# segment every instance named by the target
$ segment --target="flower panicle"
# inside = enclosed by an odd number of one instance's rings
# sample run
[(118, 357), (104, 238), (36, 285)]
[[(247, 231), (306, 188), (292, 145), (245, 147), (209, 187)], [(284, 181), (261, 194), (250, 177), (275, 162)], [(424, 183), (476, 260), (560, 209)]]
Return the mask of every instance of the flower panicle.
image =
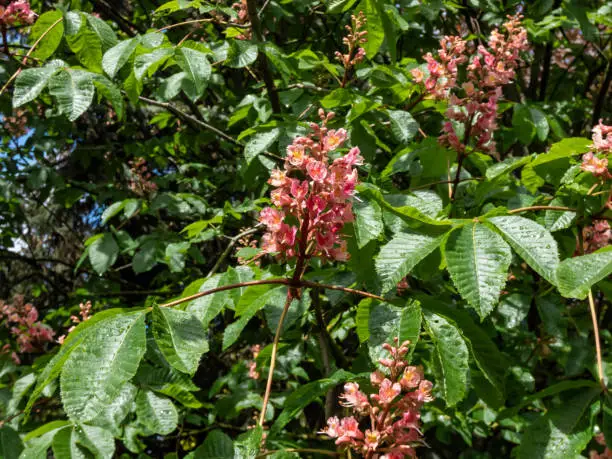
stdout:
[(327, 124), (334, 116), (333, 112), (327, 113), (320, 109), (319, 114), (321, 124), (311, 123), (311, 133), (306, 136), (299, 136), (288, 146), (284, 168), (272, 170), (268, 183), (274, 188), (271, 192), (272, 207), (265, 207), (260, 213), (259, 220), (267, 229), (262, 239), (262, 248), (264, 253), (275, 253), (287, 259), (318, 257), (329, 260), (345, 261), (349, 258), (346, 241), (342, 239), (341, 231), (345, 223), (353, 221), (352, 199), (358, 180), (357, 166), (364, 164), (358, 147), (351, 148), (347, 154), (331, 161), (329, 154), (342, 147), (347, 138), (347, 131), (343, 129), (328, 129)]
[(422, 367), (409, 365), (405, 358), (409, 350), (410, 341), (400, 343), (397, 338), (393, 345), (384, 343), (383, 347), (389, 354), (389, 358), (384, 358), (379, 361), (386, 371), (376, 370), (370, 374), (370, 383), (377, 391), (368, 396), (356, 382), (347, 382), (344, 386), (344, 391), (340, 396), (340, 405), (349, 408), (353, 415), (341, 419), (335, 416), (327, 419), (327, 427), (320, 432), (335, 440), (335, 444), (365, 455), (380, 454), (379, 459), (402, 459), (408, 457), (416, 457), (416, 447), (423, 445), (422, 433), (420, 429), (420, 411), (423, 404), (433, 400), (431, 393), (434, 384), (425, 379)]
[(367, 30), (362, 30), (365, 25), (367, 20), (363, 12), (361, 11), (356, 15), (351, 15), (351, 24), (345, 26), (347, 33), (342, 39), (343, 43), (347, 48), (347, 52), (345, 53), (338, 51), (335, 52), (336, 59), (344, 66), (346, 72), (350, 71), (351, 68), (364, 60), (366, 54), (365, 49), (360, 46), (367, 42)]
[(602, 182), (611, 179), (612, 177), (608, 168), (608, 156), (612, 151), (612, 126), (603, 124), (601, 119), (598, 124), (592, 130), (592, 137), (593, 143), (590, 148), (590, 151), (583, 155), (582, 160), (581, 169), (586, 172), (590, 173), (596, 177)]
[[(448, 100), (449, 106), (446, 115), (449, 120), (443, 126), (443, 134), (438, 138), (441, 144), (463, 154), (470, 144), (469, 139), (474, 139), (472, 147), (477, 150), (493, 154), (497, 151), (493, 138), (493, 133), (497, 127), (497, 114), (498, 102), (502, 95), (501, 87), (512, 82), (516, 74), (516, 70), (522, 62), (520, 53), (528, 49), (527, 32), (521, 24), (521, 15), (509, 17), (503, 25), (504, 33), (497, 29), (492, 31), (486, 46), (469, 47), (466, 41), (457, 36), (445, 36), (440, 41), (440, 48), (435, 56), (431, 53), (425, 54), (428, 75), (420, 68), (412, 69), (412, 75), (416, 82), (423, 84), (426, 92), (436, 100)], [(466, 65), (466, 80), (459, 83), (460, 74), (459, 69)], [(464, 126), (463, 132), (457, 128), (458, 124)]]
[(31, 10), (29, 2), (21, 0), (10, 2), (8, 6), (0, 6), (0, 22), (4, 27), (13, 26), (17, 24), (26, 25), (33, 24), (35, 21), (37, 16), (35, 12)]

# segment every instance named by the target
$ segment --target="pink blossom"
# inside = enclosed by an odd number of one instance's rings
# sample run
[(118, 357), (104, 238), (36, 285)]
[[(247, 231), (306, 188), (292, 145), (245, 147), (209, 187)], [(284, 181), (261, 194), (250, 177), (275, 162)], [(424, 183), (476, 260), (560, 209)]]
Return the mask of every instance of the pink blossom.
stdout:
[(323, 142), (324, 147), (329, 151), (334, 150), (342, 145), (345, 141), (347, 137), (347, 133), (345, 129), (341, 128), (342, 129), (328, 131), (326, 137), (324, 137)]
[(589, 152), (583, 155), (582, 160), (581, 169), (586, 172), (589, 172), (595, 176), (600, 177), (609, 177), (608, 165), (608, 161), (606, 157), (600, 158), (596, 157), (593, 152)]
[(279, 231), (283, 222), (284, 217), (283, 213), (275, 209), (269, 207), (265, 207), (260, 213), (260, 222), (267, 226), (270, 230), (275, 231)]
[(365, 409), (369, 406), (369, 402), (366, 395), (359, 390), (359, 385), (356, 383), (348, 383), (344, 385), (344, 393), (340, 397), (343, 401), (341, 404), (346, 407), (354, 407), (359, 410)]
[(428, 402), (434, 399), (431, 395), (431, 392), (433, 385), (430, 381), (426, 380), (422, 380), (419, 384), (418, 388), (413, 392), (409, 393), (411, 397), (419, 403)]
[(412, 389), (418, 387), (419, 383), (423, 378), (423, 372), (422, 367), (410, 366), (405, 368), (401, 378), (399, 382), (404, 389)]
[(608, 153), (612, 152), (612, 126), (604, 125), (601, 119), (598, 125), (593, 128), (592, 131), (593, 146), (597, 151), (602, 152)]
[(327, 435), (332, 438), (336, 438), (343, 434), (343, 430), (340, 425), (339, 417), (333, 416), (335, 417), (330, 417), (327, 421), (327, 427), (319, 432)]
[(352, 417), (346, 417), (341, 420), (340, 426), (339, 435), (335, 443), (338, 445), (346, 443), (352, 442), (353, 439), (361, 439), (364, 437), (363, 433), (359, 429), (359, 425), (356, 419)]
[(371, 396), (372, 399), (376, 400), (379, 404), (385, 405), (391, 403), (401, 392), (401, 385), (398, 383), (393, 383), (388, 379), (385, 378), (380, 385), (379, 393)]
[(322, 183), (328, 175), (328, 171), (326, 166), (323, 162), (315, 160), (310, 160), (307, 165), (307, 170), (310, 177), (316, 182)]
[(370, 430), (366, 430), (365, 435), (365, 440), (364, 444), (366, 448), (366, 449), (374, 451), (378, 447), (381, 435), (380, 434), (380, 433), (375, 430), (374, 431)]

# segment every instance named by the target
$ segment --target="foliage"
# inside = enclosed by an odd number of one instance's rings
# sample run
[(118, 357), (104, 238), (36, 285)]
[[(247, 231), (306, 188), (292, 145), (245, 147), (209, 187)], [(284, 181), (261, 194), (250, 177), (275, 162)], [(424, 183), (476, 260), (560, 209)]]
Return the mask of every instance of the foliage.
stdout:
[[(0, 5), (0, 29), (2, 33), (0, 193), (0, 458), (154, 457), (188, 458), (324, 457), (331, 454), (371, 457), (382, 449), (388, 459), (414, 454), (424, 457), (480, 457), (557, 458), (608, 454), (612, 438), (610, 299), (612, 192), (608, 158), (611, 151), (612, 7), (602, 1), (398, 1), (374, 0), (238, 1), (38, 2)], [(397, 361), (413, 376), (400, 376)], [(401, 404), (422, 394), (416, 406)]]

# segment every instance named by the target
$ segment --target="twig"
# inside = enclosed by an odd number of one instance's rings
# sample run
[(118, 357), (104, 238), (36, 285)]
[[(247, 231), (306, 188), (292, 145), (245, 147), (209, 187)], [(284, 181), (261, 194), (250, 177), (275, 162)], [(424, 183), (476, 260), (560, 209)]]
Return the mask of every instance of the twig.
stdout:
[[(410, 191), (415, 190), (417, 190), (430, 187), (430, 186), (442, 184), (450, 184), (454, 183), (454, 180), (449, 179), (449, 180), (438, 181), (429, 183), (422, 185), (420, 185), (416, 187), (410, 188)], [(461, 179), (460, 178), (459, 183), (467, 181), (479, 181), (485, 179), (481, 177), (472, 177), (470, 178)], [(449, 196), (450, 198), (450, 194), (449, 192)]]
[(599, 328), (597, 318), (596, 310), (592, 293), (592, 289), (589, 289), (588, 296), (589, 306), (593, 325), (594, 333), (594, 338), (595, 342), (597, 363), (598, 373), (599, 382), (604, 392), (607, 392), (608, 390), (605, 383), (603, 370), (602, 355), (599, 333)]
[(293, 289), (288, 289), (285, 303), (277, 326), (272, 346), (269, 371), (261, 411), (258, 424), (263, 427), (265, 419), (265, 415), (271, 392), (273, 380), (273, 376), (276, 360), (277, 351), (283, 324), (288, 311), (293, 299), (294, 295)]
[(27, 63), (27, 61), (31, 54), (46, 35), (58, 24), (63, 21), (63, 17), (58, 19), (47, 28), (35, 42), (24, 57), (21, 64), (20, 68), (11, 76), (4, 86), (0, 90), (0, 95), (2, 95), (7, 88), (12, 82), (21, 72), (23, 68)]
[(382, 296), (377, 295), (367, 292), (350, 288), (340, 286), (325, 284), (318, 283), (305, 280), (301, 280), (300, 285), (305, 287), (318, 288), (341, 291), (348, 293), (355, 294), (365, 297), (375, 299), (381, 301), (386, 301)]
[(551, 206), (541, 205), (539, 206), (535, 206), (525, 207), (509, 210), (507, 214), (513, 214), (530, 211), (540, 210), (544, 210), (565, 211), (576, 212), (577, 210), (572, 208), (560, 206)]
[(612, 62), (608, 62), (606, 74), (598, 95), (593, 111), (592, 121), (592, 125), (595, 126), (599, 121), (606, 97), (608, 94), (608, 89), (612, 80)]
[(228, 25), (233, 27), (242, 28), (249, 28), (252, 26), (249, 24), (236, 24), (228, 22), (223, 21), (219, 21), (211, 18), (202, 19), (190, 20), (177, 23), (166, 26), (161, 28), (156, 31), (161, 32), (168, 30), (185, 25), (199, 23), (207, 23), (214, 22), (218, 24), (224, 25)]
[(257, 232), (260, 225), (258, 225), (255, 227), (242, 232), (230, 239), (230, 241), (228, 245), (215, 264), (211, 269), (207, 277), (210, 277), (215, 274), (223, 262), (229, 254), (233, 246), (242, 238), (246, 236)]

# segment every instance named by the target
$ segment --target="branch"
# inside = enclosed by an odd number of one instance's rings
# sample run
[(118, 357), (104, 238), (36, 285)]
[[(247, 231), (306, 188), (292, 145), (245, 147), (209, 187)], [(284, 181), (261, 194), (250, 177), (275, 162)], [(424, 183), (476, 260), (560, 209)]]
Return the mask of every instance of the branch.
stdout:
[(594, 332), (594, 336), (596, 351), (598, 374), (599, 382), (604, 392), (607, 393), (607, 388), (605, 382), (604, 377), (601, 346), (599, 334), (599, 328), (597, 318), (596, 310), (593, 297), (592, 291), (593, 290), (589, 289), (588, 296), (589, 305)]
[(509, 209), (508, 214), (513, 214), (525, 212), (529, 211), (542, 210), (566, 211), (576, 212), (577, 210), (572, 208), (560, 206), (552, 206), (541, 205), (537, 206), (524, 207), (510, 210)]
[(608, 94), (608, 89), (612, 80), (612, 62), (608, 62), (606, 75), (599, 92), (595, 105), (593, 112), (592, 123), (594, 127), (599, 121), (603, 107), (605, 101)]
[(270, 398), (277, 351), (283, 324), (294, 296), (294, 290), (290, 288), (287, 292), (286, 300), (277, 326), (271, 352), (270, 364), (264, 397), (258, 425), (263, 426), (268, 403)]

